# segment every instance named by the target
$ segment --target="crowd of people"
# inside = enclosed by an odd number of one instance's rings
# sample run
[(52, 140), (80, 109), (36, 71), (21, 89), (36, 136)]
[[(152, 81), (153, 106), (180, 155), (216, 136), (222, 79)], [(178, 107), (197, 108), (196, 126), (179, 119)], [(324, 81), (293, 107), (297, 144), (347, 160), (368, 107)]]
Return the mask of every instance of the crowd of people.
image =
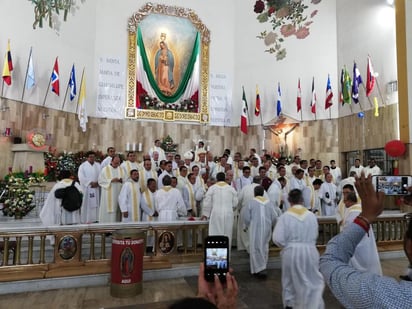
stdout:
[[(259, 156), (254, 148), (245, 156), (238, 152), (232, 154), (227, 148), (221, 156), (214, 157), (201, 141), (195, 151), (188, 151), (183, 154), (165, 153), (157, 139), (149, 152), (138, 162), (135, 152), (128, 152), (126, 160), (122, 163), (113, 146), (108, 148), (106, 159), (100, 163), (96, 162), (94, 152), (88, 152), (86, 161), (82, 163), (78, 171), (79, 187), (83, 194), (83, 204), (77, 215), (68, 220), (61, 213), (50, 215), (47, 224), (104, 223), (150, 221), (168, 222), (176, 220), (180, 217), (193, 217), (209, 221), (209, 235), (224, 235), (229, 237), (229, 248), (235, 247), (239, 250), (245, 250), (249, 253), (251, 275), (265, 279), (270, 239), (282, 249), (282, 276), (283, 300), (285, 307), (302, 308), (323, 308), (322, 294), (325, 282), (319, 270), (319, 254), (316, 248), (316, 241), (318, 234), (318, 216), (334, 216), (342, 230), (351, 229), (353, 220), (360, 220), (362, 211), (361, 200), (355, 186), (356, 179), (362, 175), (381, 175), (381, 170), (372, 159), (367, 167), (362, 167), (358, 158), (351, 168), (349, 177), (342, 179), (342, 171), (332, 159), (327, 166), (317, 159), (305, 160), (296, 155), (288, 165), (284, 157), (276, 160), (267, 154)], [(349, 264), (357, 269), (381, 275), (382, 273), (373, 232), (368, 230), (356, 248)], [(59, 201), (50, 193), (45, 204), (45, 209), (57, 209)], [(153, 246), (153, 236), (148, 235), (147, 246)], [(69, 185), (69, 181), (62, 179), (56, 186)], [(62, 172), (63, 177), (69, 178), (67, 174)]]

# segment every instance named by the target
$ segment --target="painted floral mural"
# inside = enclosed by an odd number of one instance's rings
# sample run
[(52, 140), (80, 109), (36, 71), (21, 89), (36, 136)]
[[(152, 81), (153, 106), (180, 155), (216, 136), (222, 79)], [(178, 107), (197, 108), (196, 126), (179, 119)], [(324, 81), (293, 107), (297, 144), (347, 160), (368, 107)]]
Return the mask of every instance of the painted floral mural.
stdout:
[[(308, 13), (309, 6), (304, 3), (310, 0), (256, 0), (254, 7), (254, 12), (258, 14), (257, 18), (260, 23), (267, 23), (271, 25), (271, 30), (265, 30), (258, 35), (257, 38), (262, 39), (266, 47), (265, 52), (276, 55), (276, 60), (283, 60), (286, 56), (286, 49), (282, 45), (286, 38), (295, 37), (298, 39), (305, 39), (310, 33), (310, 26), (318, 12), (316, 9)], [(310, 2), (315, 5), (319, 4), (322, 0), (311, 0)]]

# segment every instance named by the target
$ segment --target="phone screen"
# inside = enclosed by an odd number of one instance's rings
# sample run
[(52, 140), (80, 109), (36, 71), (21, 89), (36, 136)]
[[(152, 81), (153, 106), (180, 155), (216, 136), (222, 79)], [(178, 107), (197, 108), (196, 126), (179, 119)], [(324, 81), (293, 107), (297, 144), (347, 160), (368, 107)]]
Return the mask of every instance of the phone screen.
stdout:
[(224, 236), (210, 236), (206, 238), (204, 264), (205, 262), (205, 277), (207, 281), (214, 282), (214, 274), (217, 274), (222, 282), (224, 282), (226, 278), (226, 274), (229, 269), (229, 257), (228, 238)]
[(376, 187), (376, 191), (380, 192), (384, 192), (387, 195), (407, 195), (408, 193), (407, 187), (410, 186), (410, 180), (411, 176), (376, 176), (377, 178)]

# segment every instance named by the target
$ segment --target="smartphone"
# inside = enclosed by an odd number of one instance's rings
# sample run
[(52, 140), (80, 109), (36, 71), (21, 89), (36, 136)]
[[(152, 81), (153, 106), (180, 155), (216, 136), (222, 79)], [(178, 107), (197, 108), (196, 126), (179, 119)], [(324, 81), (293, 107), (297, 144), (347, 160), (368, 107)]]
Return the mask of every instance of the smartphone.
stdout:
[(372, 176), (372, 181), (375, 186), (377, 192), (383, 192), (387, 195), (391, 196), (402, 195), (408, 195), (409, 193), (407, 189), (408, 187), (412, 186), (412, 176)]
[(214, 280), (214, 275), (217, 274), (221, 282), (226, 282), (226, 275), (229, 270), (229, 240), (227, 236), (209, 236), (205, 239), (204, 256), (204, 274), (206, 281), (213, 282)]

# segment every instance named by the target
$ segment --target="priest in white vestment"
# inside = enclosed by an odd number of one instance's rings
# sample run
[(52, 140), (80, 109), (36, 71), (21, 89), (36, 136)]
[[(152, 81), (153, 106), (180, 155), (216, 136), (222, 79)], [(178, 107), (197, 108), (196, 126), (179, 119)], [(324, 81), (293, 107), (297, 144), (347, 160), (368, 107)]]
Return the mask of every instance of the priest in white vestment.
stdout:
[[(372, 226), (370, 226), (369, 231), (362, 239), (358, 244), (355, 249), (354, 253), (349, 262), (350, 265), (359, 270), (365, 272), (373, 273), (381, 276), (382, 274), (381, 264), (380, 261), (375, 238)], [(345, 197), (344, 202), (347, 209), (343, 223), (343, 230), (349, 226), (354, 220), (357, 216), (361, 214), (362, 210), (361, 204), (358, 203), (358, 198), (355, 192), (349, 192)]]
[[(255, 196), (254, 189), (260, 185), (261, 179), (259, 176), (253, 177), (253, 183), (244, 186), (242, 190), (238, 194), (238, 206), (236, 211), (238, 212), (237, 229), (237, 250), (245, 250), (249, 253), (249, 234), (246, 230), (245, 227), (242, 213), (242, 209), (248, 207), (249, 203)], [(269, 199), (269, 197), (265, 191), (263, 197)]]
[(102, 161), (100, 165), (101, 169), (102, 169), (110, 164), (112, 160), (116, 154), (116, 151), (114, 147), (108, 147), (107, 150), (107, 155), (103, 161)]
[(139, 179), (139, 173), (137, 169), (133, 169), (130, 173), (130, 177), (128, 181), (124, 183), (119, 194), (118, 201), (121, 213), (121, 222), (137, 222), (141, 221), (140, 206), (140, 201), (141, 197)]
[(103, 168), (100, 173), (98, 180), (98, 182), (101, 188), (101, 196), (99, 216), (99, 223), (112, 223), (117, 221), (118, 199), (122, 186), (122, 184), (126, 177), (122, 168), (120, 168), (120, 159), (117, 155), (112, 160), (111, 164)]
[(278, 218), (272, 237), (276, 245), (282, 247), (281, 255), (282, 265), (282, 288), (283, 306), (287, 307), (303, 309), (309, 308), (313, 309), (324, 308), (324, 304), (322, 296), (324, 288), (324, 280), (319, 270), (319, 253), (316, 247), (316, 243), (318, 235), (318, 223), (315, 215), (302, 205), (303, 200), (301, 191), (297, 189), (290, 191), (288, 199), (291, 207), (282, 215)]
[(297, 169), (294, 175), (290, 178), (289, 185), (289, 190), (298, 189), (302, 191), (303, 198), (304, 202), (303, 204), (307, 209), (311, 209), (311, 191), (309, 187), (307, 185), (304, 179), (304, 170), (302, 169)]
[[(56, 183), (48, 194), (45, 202), (43, 206), (39, 215), (43, 225), (47, 226), (60, 225), (65, 225), (76, 224), (80, 223), (80, 210), (70, 211), (65, 210), (62, 206), (62, 199), (56, 198), (55, 195), (55, 190), (71, 186), (74, 180), (70, 178), (71, 176), (71, 172), (66, 170), (62, 170), (59, 174), (60, 180)], [(75, 186), (79, 191), (79, 192), (83, 193), (82, 189), (79, 183), (75, 182)]]
[(143, 169), (139, 170), (140, 175), (139, 176), (140, 187), (142, 192), (146, 190), (147, 188), (147, 184), (148, 180), (152, 178), (156, 181), (156, 188), (157, 186), (157, 181), (158, 177), (157, 172), (153, 169), (152, 168), (152, 163), (150, 159), (144, 159), (143, 165)]
[(241, 212), (244, 224), (248, 231), (250, 240), (250, 270), (251, 274), (261, 277), (266, 277), (265, 269), (266, 271), (269, 254), (269, 243), (271, 238), (273, 225), (274, 226), (279, 213), (275, 213), (274, 205), (271, 201), (263, 196), (265, 189), (259, 185), (254, 188), (254, 193), (255, 197), (248, 203), (247, 207), (244, 207)]
[[(155, 195), (157, 188), (157, 182), (154, 178), (149, 178), (147, 182), (147, 186), (146, 190), (141, 193), (141, 199), (140, 204), (142, 215), (142, 221), (146, 222), (150, 222), (157, 221), (158, 213), (156, 210), (156, 206)], [(147, 238), (146, 247), (154, 247), (154, 232), (149, 230), (147, 233)]]
[(127, 176), (127, 178), (129, 178), (131, 174), (131, 171), (135, 169), (138, 170), (141, 168), (141, 167), (137, 161), (136, 160), (136, 153), (133, 151), (131, 151), (127, 153), (127, 160), (123, 162), (120, 166), (124, 171)]
[(100, 192), (100, 188), (98, 183), (98, 179), (101, 168), (99, 163), (95, 161), (95, 152), (91, 151), (86, 153), (87, 160), (80, 165), (78, 171), (78, 178), (84, 194), (83, 197), (83, 201), (81, 209), (81, 222), (86, 224), (91, 223), (97, 222), (99, 218)]
[(330, 173), (326, 173), (328, 174), (325, 174), (325, 180), (322, 184), (319, 190), (319, 196), (321, 200), (322, 204), (322, 215), (325, 216), (334, 216), (336, 215), (337, 203), (337, 189), (336, 185), (331, 181), (333, 181), (333, 177)]
[(229, 237), (229, 250), (231, 247), (232, 234), (234, 217), (234, 210), (236, 209), (238, 202), (237, 194), (234, 188), (225, 182), (225, 174), (221, 172), (216, 175), (217, 182), (209, 188), (205, 195), (202, 213), (202, 219), (209, 219), (209, 235), (223, 235)]
[(159, 215), (158, 220), (163, 222), (172, 221), (178, 220), (178, 217), (182, 217), (187, 215), (186, 207), (181, 194), (179, 190), (175, 188), (171, 187), (171, 177), (167, 175), (163, 177), (163, 187), (156, 192), (155, 199), (156, 209)]
[(187, 178), (188, 178), (188, 182), (183, 188), (183, 192), (182, 196), (186, 206), (187, 211), (190, 212), (191, 216), (195, 217), (199, 216), (198, 211), (200, 207), (200, 202), (202, 201), (205, 192), (203, 187), (200, 186), (196, 187), (196, 176), (192, 173), (190, 173)]
[(158, 139), (157, 138), (154, 142), (154, 146), (152, 146), (149, 150), (149, 156), (150, 154), (151, 158), (155, 158), (154, 157), (153, 153), (156, 152), (158, 153), (158, 159), (159, 161), (164, 160), (166, 160), (166, 156), (164, 151), (161, 147), (161, 141)]

